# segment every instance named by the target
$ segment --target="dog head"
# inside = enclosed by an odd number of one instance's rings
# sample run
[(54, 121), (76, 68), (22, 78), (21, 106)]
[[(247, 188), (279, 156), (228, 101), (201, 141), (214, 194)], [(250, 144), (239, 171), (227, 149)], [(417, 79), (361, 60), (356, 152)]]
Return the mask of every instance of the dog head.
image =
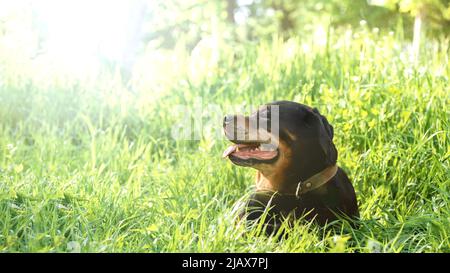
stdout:
[(228, 158), (237, 165), (255, 168), (265, 177), (271, 180), (271, 187), (277, 190), (292, 183), (296, 183), (300, 180), (306, 179), (327, 167), (336, 163), (337, 157), (337, 151), (333, 143), (334, 130), (325, 117), (321, 115), (317, 109), (298, 103), (287, 101), (276, 101), (262, 106), (249, 116), (235, 115), (227, 115), (224, 119), (223, 126), (226, 137), (234, 144), (225, 150), (223, 156)]

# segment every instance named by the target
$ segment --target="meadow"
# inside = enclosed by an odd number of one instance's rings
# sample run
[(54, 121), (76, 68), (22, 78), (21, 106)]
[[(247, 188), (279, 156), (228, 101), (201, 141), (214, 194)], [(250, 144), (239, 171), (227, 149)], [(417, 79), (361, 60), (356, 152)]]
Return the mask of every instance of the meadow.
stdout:
[[(130, 86), (125, 86), (116, 70), (104, 70), (94, 76), (40, 69), (38, 64), (21, 61), (21, 57), (4, 51), (0, 53), (1, 66), (0, 91), (0, 252), (450, 252), (450, 138), (449, 39), (424, 41), (418, 60), (411, 59), (410, 42), (397, 32), (386, 33), (362, 27), (358, 29), (328, 30), (326, 37), (295, 37), (285, 40), (275, 37), (271, 41), (238, 43), (221, 39), (203, 43), (190, 52), (180, 49), (149, 54), (141, 58)], [(260, 226), (249, 230), (235, 223), (235, 204), (254, 188), (254, 170), (237, 167), (220, 157), (228, 142), (205, 133), (199, 140), (177, 140), (172, 137), (172, 128), (179, 121), (173, 110), (176, 105), (214, 104), (225, 109), (231, 105), (258, 105), (274, 100), (291, 100), (317, 107), (335, 128), (335, 143), (339, 152), (338, 164), (349, 174), (356, 191), (361, 214), (360, 227), (353, 229), (344, 223), (339, 230), (324, 230), (311, 224), (299, 223), (286, 229), (287, 237), (281, 240), (258, 235)], [(221, 120), (206, 112), (204, 118), (212, 125), (221, 126)]]

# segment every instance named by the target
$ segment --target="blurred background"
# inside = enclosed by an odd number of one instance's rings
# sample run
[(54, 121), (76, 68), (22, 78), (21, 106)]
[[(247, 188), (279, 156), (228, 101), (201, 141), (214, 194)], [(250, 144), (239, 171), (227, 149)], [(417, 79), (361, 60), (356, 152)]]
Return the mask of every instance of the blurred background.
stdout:
[[(100, 0), (94, 1), (44, 0), (38, 1), (20, 0), (14, 1), (0, 0), (0, 62), (1, 84), (8, 85), (23, 78), (42, 84), (48, 84), (49, 76), (76, 78), (95, 77), (106, 71), (113, 72), (128, 89), (147, 87), (157, 91), (158, 84), (171, 83), (175, 74), (189, 72), (194, 79), (201, 69), (207, 67), (220, 58), (220, 48), (227, 45), (239, 55), (237, 45), (253, 44), (276, 37), (285, 40), (295, 36), (302, 41), (312, 38), (316, 43), (302, 46), (307, 51), (310, 46), (327, 45), (327, 39), (334, 31), (360, 28), (369, 31), (395, 34), (399, 39), (414, 42), (413, 50), (418, 51), (422, 35), (428, 39), (443, 39), (450, 34), (450, 1), (446, 0), (256, 0), (211, 0), (205, 1), (183, 0), (151, 0), (112, 1)], [(187, 58), (191, 57), (200, 62), (198, 55), (206, 57), (199, 63), (189, 66)]]

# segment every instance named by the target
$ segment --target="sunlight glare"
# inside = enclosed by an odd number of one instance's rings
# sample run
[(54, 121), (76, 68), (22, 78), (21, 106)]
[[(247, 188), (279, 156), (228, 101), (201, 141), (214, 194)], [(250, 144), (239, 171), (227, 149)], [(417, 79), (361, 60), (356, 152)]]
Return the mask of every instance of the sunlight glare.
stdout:
[(100, 0), (94, 1), (80, 0), (76, 1), (66, 0), (42, 0), (40, 1), (32, 2), (33, 9), (36, 13), (38, 17), (39, 27), (44, 34), (44, 51), (51, 55), (55, 55), (67, 62), (73, 65), (81, 64), (94, 60), (99, 57), (114, 60), (118, 60), (123, 57), (124, 51), (126, 46), (127, 32), (127, 23), (129, 20), (129, 1), (114, 1)]

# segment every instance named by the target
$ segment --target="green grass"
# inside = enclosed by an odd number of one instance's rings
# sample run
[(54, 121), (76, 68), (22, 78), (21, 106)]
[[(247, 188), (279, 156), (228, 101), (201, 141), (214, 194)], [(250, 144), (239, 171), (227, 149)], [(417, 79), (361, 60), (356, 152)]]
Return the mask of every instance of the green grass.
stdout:
[[(314, 47), (312, 38), (294, 38), (286, 42), (278, 40), (257, 44), (221, 43), (219, 61), (214, 64), (207, 48), (200, 48), (192, 58), (183, 51), (161, 52), (162, 56), (177, 55), (177, 62), (165, 60), (158, 64), (159, 69), (145, 70), (145, 63), (154, 62), (151, 58), (142, 61), (142, 72), (135, 79), (133, 92), (125, 90), (115, 74), (104, 73), (93, 80), (53, 72), (45, 76), (29, 69), (3, 69), (0, 90), (0, 252), (64, 252), (69, 251), (96, 252), (320, 252), (344, 251), (349, 252), (450, 252), (450, 132), (449, 41), (426, 41), (416, 67), (408, 60), (407, 43), (397, 36), (362, 31), (329, 34), (328, 44)], [(258, 227), (249, 232), (234, 223), (236, 202), (253, 189), (254, 170), (234, 166), (220, 157), (228, 142), (205, 135), (198, 141), (173, 140), (171, 130), (178, 118), (172, 113), (175, 105), (193, 106), (200, 98), (204, 105), (216, 104), (223, 108), (242, 103), (257, 105), (277, 99), (291, 100), (318, 107), (335, 128), (335, 143), (339, 152), (338, 164), (348, 172), (356, 191), (361, 213), (361, 226), (356, 230), (344, 225), (340, 231), (324, 231), (312, 225), (298, 224), (286, 231), (290, 236), (280, 241), (256, 235)], [(6, 68), (13, 65), (7, 52), (1, 52), (0, 63)], [(211, 122), (220, 124), (220, 118), (207, 111)]]

